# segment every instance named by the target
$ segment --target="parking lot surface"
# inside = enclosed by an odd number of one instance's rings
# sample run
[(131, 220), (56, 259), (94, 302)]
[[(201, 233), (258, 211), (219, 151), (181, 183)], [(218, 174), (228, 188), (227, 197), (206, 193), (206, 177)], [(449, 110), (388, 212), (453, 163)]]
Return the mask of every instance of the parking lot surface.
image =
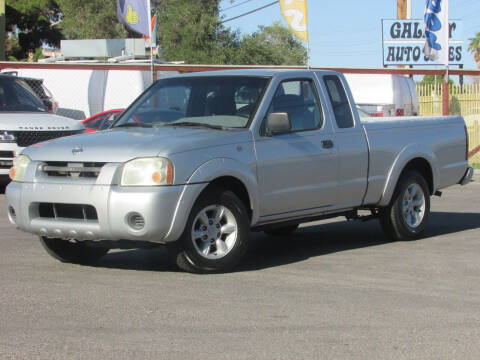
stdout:
[(342, 219), (303, 225), (293, 236), (277, 238), (253, 232), (251, 246), (242, 266), (233, 273), (214, 275), (193, 275), (172, 270), (168, 265), (164, 249), (112, 251), (95, 266), (83, 266), (61, 263), (48, 256), (35, 236), (15, 230), (6, 219), (4, 194), (0, 198), (0, 359), (317, 359), (480, 359), (480, 177), (476, 175), (476, 181), (464, 187), (456, 186), (445, 190), (441, 198), (433, 197), (431, 220), (425, 239), (409, 242), (388, 242), (376, 222), (347, 222)]

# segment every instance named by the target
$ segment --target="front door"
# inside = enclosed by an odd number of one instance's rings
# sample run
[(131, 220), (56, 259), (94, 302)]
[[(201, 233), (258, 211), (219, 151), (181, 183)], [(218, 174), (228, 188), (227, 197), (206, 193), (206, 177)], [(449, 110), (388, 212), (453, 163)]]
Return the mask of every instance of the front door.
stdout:
[(260, 194), (260, 220), (267, 218), (287, 218), (302, 212), (319, 212), (335, 204), (337, 196), (338, 170), (338, 157), (330, 124), (326, 123), (325, 119), (313, 79), (285, 80), (278, 87), (267, 114), (281, 112), (289, 114), (293, 130), (289, 133), (261, 137), (256, 143), (256, 149), (258, 169), (257, 170)]

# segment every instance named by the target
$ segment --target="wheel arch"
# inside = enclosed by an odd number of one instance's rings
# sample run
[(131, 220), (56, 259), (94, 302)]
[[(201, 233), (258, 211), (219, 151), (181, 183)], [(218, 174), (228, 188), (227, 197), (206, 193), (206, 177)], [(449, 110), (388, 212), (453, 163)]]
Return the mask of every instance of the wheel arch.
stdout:
[(258, 194), (258, 188), (256, 175), (252, 169), (243, 163), (233, 159), (227, 158), (216, 158), (205, 163), (198, 167), (188, 180), (186, 184), (203, 182), (208, 184), (198, 196), (200, 196), (206, 191), (216, 186), (230, 190), (236, 194), (243, 203), (250, 217), (250, 221), (252, 225), (256, 223), (259, 217)]
[(237, 178), (233, 176), (222, 176), (216, 178), (212, 181), (209, 184), (202, 192), (199, 196), (209, 191), (213, 188), (220, 188), (232, 191), (242, 202), (246, 209), (249, 216), (250, 223), (252, 219), (252, 206), (249, 194), (247, 188), (243, 182)]
[(430, 195), (434, 194), (437, 188), (438, 170), (436, 165), (437, 161), (435, 154), (428, 149), (420, 148), (417, 146), (412, 146), (412, 147), (405, 149), (397, 158), (390, 170), (382, 196), (382, 197), (379, 203), (380, 206), (387, 206), (391, 200), (396, 187), (401, 177), (406, 171), (413, 170), (417, 171), (423, 176), (429, 187)]

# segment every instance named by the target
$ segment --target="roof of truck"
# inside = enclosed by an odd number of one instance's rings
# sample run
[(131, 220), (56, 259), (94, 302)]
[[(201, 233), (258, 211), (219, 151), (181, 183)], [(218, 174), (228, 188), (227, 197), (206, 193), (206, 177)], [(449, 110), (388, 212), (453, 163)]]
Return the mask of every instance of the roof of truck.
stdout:
[(280, 73), (285, 74), (300, 75), (314, 72), (331, 73), (333, 74), (337, 72), (326, 70), (321, 70), (299, 69), (275, 69), (267, 68), (265, 69), (246, 69), (224, 70), (219, 70), (189, 73), (181, 75), (182, 76), (221, 76), (266, 76), (270, 77)]

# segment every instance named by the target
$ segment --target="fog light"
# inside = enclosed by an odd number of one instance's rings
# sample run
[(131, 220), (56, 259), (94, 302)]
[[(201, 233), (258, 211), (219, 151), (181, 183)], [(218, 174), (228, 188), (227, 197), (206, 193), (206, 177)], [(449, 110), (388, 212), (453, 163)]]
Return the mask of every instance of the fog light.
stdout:
[(8, 216), (11, 223), (16, 224), (16, 218), (17, 218), (15, 210), (12, 206), (9, 206), (8, 209)]
[(141, 215), (137, 213), (130, 213), (127, 217), (127, 221), (129, 226), (133, 229), (137, 231), (143, 229), (145, 225), (145, 221), (142, 215)]

